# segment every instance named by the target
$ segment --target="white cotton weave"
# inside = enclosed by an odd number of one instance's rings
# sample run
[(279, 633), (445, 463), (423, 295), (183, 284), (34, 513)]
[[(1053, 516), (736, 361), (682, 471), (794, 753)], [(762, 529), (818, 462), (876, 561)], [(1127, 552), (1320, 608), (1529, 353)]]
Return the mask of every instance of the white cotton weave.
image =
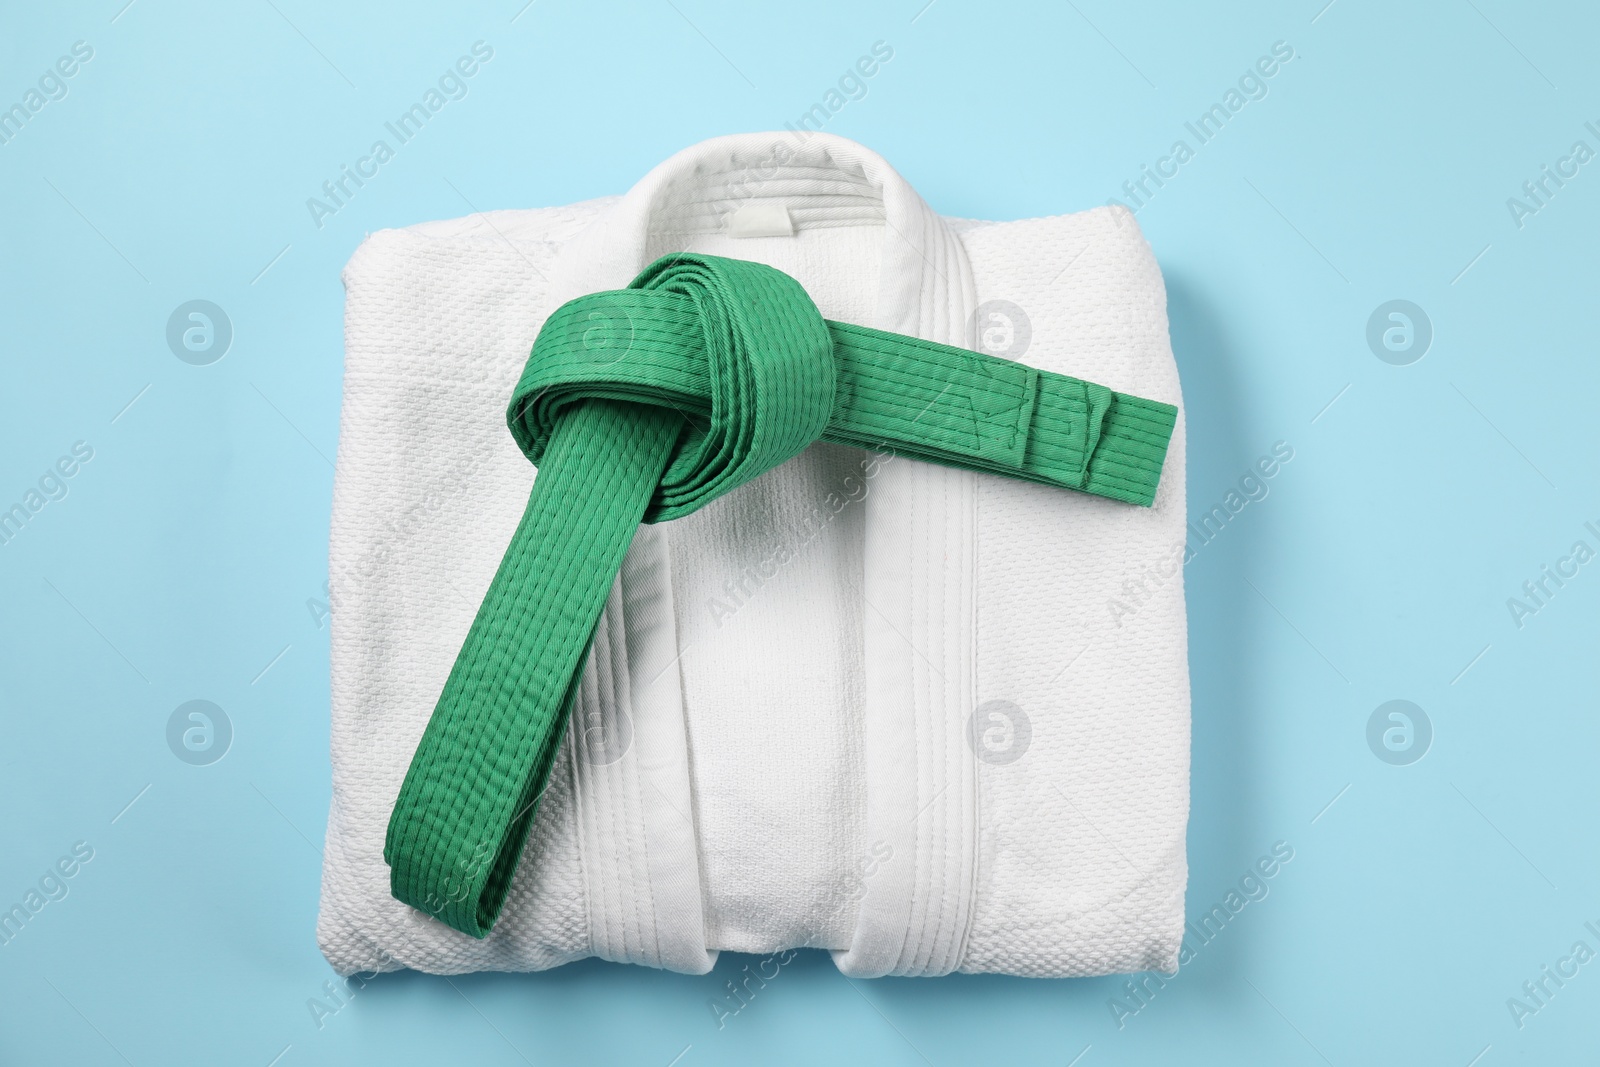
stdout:
[(798, 278), (825, 316), (983, 350), (1182, 407), (1159, 270), (1131, 215), (1118, 207), (1004, 224), (940, 218), (878, 155), (840, 137), (781, 133), (724, 137), (689, 148), (656, 168), (626, 195), (549, 210), (507, 211), (371, 234), (346, 266), (346, 373), (330, 542), (333, 787), (317, 938), (339, 972), (535, 970), (590, 956), (703, 974), (719, 952), (824, 947), (850, 976), (983, 972), (1066, 977), (1175, 967), (1182, 932), (1188, 787), (1189, 699), (1181, 563), (1184, 534), (1184, 419), (1180, 413), (1153, 508), (823, 443), (687, 518), (641, 529), (608, 600), (569, 728), (501, 917), (488, 939), (473, 940), (393, 900), (382, 852), (387, 820), (415, 747), (524, 505), (534, 474), (504, 425), (506, 403), (542, 321), (567, 298), (624, 285), (657, 255), (685, 250), (767, 262)]

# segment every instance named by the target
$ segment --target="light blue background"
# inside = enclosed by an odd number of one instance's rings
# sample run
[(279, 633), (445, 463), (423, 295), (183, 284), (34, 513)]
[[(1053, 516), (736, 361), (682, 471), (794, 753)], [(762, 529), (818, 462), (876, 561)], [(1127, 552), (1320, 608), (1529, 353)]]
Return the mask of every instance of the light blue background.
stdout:
[[(1595, 658), (1600, 563), (1590, 563), (1519, 629), (1505, 603), (1600, 521), (1595, 449), (1595, 248), (1600, 162), (1590, 163), (1519, 229), (1505, 203), (1600, 120), (1592, 8), (1479, 0), (1399, 5), (1360, 0), (1228, 4), (812, 3), (775, 8), (707, 0), (660, 0), (617, 8), (552, 0), (368, 6), (361, 12), (300, 0), (7, 5), (0, 28), (0, 107), (17, 100), (78, 39), (95, 55), (1, 152), (0, 508), (10, 506), (80, 439), (95, 455), (0, 553), (0, 906), (18, 901), (77, 840), (95, 855), (0, 954), (0, 1061), (7, 1064), (624, 1063), (1053, 1063), (1491, 1064), (1600, 1061), (1600, 962), (1589, 963), (1519, 1029), (1505, 1003), (1600, 922)], [(1101, 205), (1160, 155), (1277, 40), (1297, 54), (1137, 215), (1164, 269), (1188, 410), (1190, 509), (1210, 508), (1279, 440), (1295, 459), (1187, 566), (1194, 706), (1189, 916), (1207, 911), (1278, 840), (1296, 856), (1200, 956), (1120, 1030), (1108, 1006), (1124, 979), (1036, 981), (989, 977), (847, 982), (821, 954), (803, 954), (720, 1031), (706, 1005), (750, 958), (726, 956), (712, 976), (688, 977), (592, 962), (537, 976), (384, 976), (318, 1028), (306, 1004), (332, 975), (313, 939), (328, 788), (328, 636), (306, 604), (322, 595), (341, 377), (341, 267), (366, 231), (487, 209), (551, 205), (623, 190), (663, 157), (702, 138), (795, 120), (880, 38), (895, 56), (826, 127), (885, 154), (942, 213), (1005, 220)], [(479, 38), (495, 58), (321, 230), (304, 203)], [(195, 297), (223, 306), (236, 333), (225, 359), (201, 368), (175, 359), (163, 336), (170, 312)], [(235, 727), (231, 752), (210, 767), (180, 763), (164, 739), (171, 711), (195, 697), (221, 704)], [(1432, 750), (1409, 767), (1381, 763), (1365, 741), (1372, 709), (1396, 697), (1417, 702), (1433, 722)], [(1420, 363), (1390, 366), (1366, 345), (1368, 315), (1394, 297), (1425, 308), (1435, 339)]]

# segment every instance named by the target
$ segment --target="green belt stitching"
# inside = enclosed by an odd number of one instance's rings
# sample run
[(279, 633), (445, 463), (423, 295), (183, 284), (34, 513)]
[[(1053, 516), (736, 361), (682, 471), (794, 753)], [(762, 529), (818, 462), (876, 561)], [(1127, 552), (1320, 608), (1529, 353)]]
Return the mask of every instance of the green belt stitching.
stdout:
[(582, 296), (556, 309), (539, 334), (507, 411), (511, 432), (538, 472), (527, 506), (462, 647), (395, 801), (384, 850), (394, 897), (473, 937), (486, 937), (503, 904), (570, 712), (602, 609), (638, 525), (682, 517), (794, 456), (819, 439), (1067, 488), (1148, 507), (1153, 500), (1177, 410), (1172, 406), (953, 346), (823, 319), (797, 280), (769, 266), (707, 255), (677, 254), (658, 259), (625, 289)]

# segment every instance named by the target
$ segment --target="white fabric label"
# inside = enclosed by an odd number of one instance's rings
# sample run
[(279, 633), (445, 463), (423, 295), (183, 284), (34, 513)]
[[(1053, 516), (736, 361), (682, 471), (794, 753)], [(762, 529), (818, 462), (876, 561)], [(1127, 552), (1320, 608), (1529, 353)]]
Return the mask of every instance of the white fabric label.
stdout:
[(769, 201), (745, 203), (727, 217), (727, 236), (734, 238), (793, 236), (795, 231), (788, 209), (785, 205)]

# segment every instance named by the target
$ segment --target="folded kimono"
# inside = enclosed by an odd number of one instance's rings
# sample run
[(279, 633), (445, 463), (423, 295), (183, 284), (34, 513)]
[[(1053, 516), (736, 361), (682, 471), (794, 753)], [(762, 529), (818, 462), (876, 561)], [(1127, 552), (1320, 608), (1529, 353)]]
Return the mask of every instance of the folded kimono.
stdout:
[[(371, 234), (346, 266), (346, 374), (330, 540), (333, 795), (325, 851), (318, 943), (339, 972), (537, 970), (590, 956), (699, 974), (719, 953), (825, 948), (849, 976), (992, 972), (1048, 977), (1175, 969), (1183, 929), (1189, 721), (1184, 600), (1183, 418), (1159, 269), (1131, 214), (1119, 207), (1001, 224), (939, 217), (881, 157), (838, 136), (784, 133), (719, 137), (660, 164), (625, 195), (554, 209), (496, 212)], [(610, 396), (623, 394), (615, 338), (659, 340), (667, 319), (630, 318), (625, 308), (681, 309), (670, 300), (571, 306), (570, 300), (687, 275), (777, 285), (743, 301), (761, 314), (800, 293), (839, 345), (858, 344), (862, 379), (891, 376), (874, 343), (936, 361), (985, 353), (968, 364), (893, 362), (897, 397), (925, 397), (899, 418), (905, 436), (966, 433), (981, 464), (838, 431), (841, 415), (875, 408), (872, 389), (823, 398), (816, 421), (836, 431), (692, 509), (656, 505), (630, 539), (566, 700), (571, 717), (504, 840), (443, 841), (463, 862), (407, 893), (410, 813), (470, 809), (499, 750), (440, 752), (430, 718), (450, 705), (453, 672), (512, 564), (543, 438), (528, 410), (552, 403), (564, 381), (523, 378), (530, 347), (560, 332)], [(543, 538), (584, 543), (588, 528), (556, 516)], [(489, 906), (469, 895), (496, 864), (505, 867)], [(1052, 481), (1027, 465), (1053, 453), (1068, 473)], [(501, 654), (481, 670), (512, 676), (528, 665)], [(688, 426), (703, 417), (688, 386), (676, 394)], [(1167, 411), (1157, 450), (1139, 413)], [(1057, 410), (1076, 441), (1040, 429)]]

